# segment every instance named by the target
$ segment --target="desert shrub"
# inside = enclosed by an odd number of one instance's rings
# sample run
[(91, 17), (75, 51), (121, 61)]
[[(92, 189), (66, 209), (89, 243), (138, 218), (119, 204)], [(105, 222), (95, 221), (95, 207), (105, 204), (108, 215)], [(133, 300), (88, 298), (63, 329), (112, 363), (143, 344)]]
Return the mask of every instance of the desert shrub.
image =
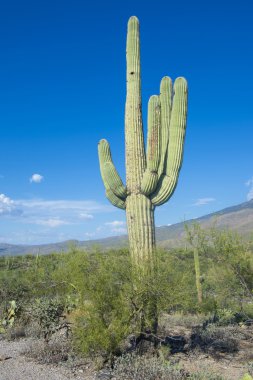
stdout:
[[(59, 322), (59, 317), (63, 310), (73, 327), (74, 346), (83, 353), (88, 354), (103, 353), (107, 355), (119, 352), (122, 343), (129, 334), (140, 335), (143, 318), (143, 309), (149, 303), (151, 314), (153, 305), (152, 300), (156, 300), (158, 317), (165, 314), (176, 315), (180, 323), (190, 327), (202, 319), (202, 315), (215, 315), (221, 325), (240, 322), (252, 318), (253, 314), (252, 304), (253, 278), (253, 256), (247, 245), (239, 237), (224, 231), (210, 229), (201, 233), (201, 247), (200, 260), (203, 301), (201, 305), (197, 302), (197, 295), (194, 272), (193, 250), (187, 247), (168, 250), (157, 250), (157, 265), (155, 279), (145, 278), (138, 284), (138, 277), (133, 277), (128, 251), (124, 249), (103, 252), (96, 249), (85, 252), (72, 247), (69, 252), (36, 257), (29, 255), (18, 257), (0, 258), (0, 310), (6, 308), (8, 300), (15, 300), (20, 310), (26, 330), (28, 325), (34, 326), (35, 335), (38, 336), (38, 325), (44, 334), (52, 333)], [(145, 325), (149, 325), (149, 315), (145, 315)], [(186, 314), (191, 316), (189, 321), (183, 321)]]
[(114, 367), (112, 371), (112, 375), (114, 379), (121, 380), (154, 380), (158, 379), (165, 380), (181, 380), (186, 379), (186, 375), (184, 371), (172, 365), (168, 362), (164, 362), (161, 358), (154, 356), (151, 357), (134, 355), (132, 354), (128, 354), (118, 358), (115, 362)]
[[(73, 313), (76, 317), (74, 319), (74, 345), (85, 354), (102, 353), (106, 355), (119, 352), (122, 341), (130, 334), (141, 334), (142, 325), (150, 326), (152, 322), (152, 308), (156, 300), (158, 316), (169, 310), (195, 310), (195, 302), (190, 284), (192, 280), (187, 253), (181, 252), (177, 258), (175, 253), (171, 255), (162, 250), (157, 252), (157, 265), (155, 277), (141, 278), (131, 270), (131, 265), (127, 251), (113, 251), (106, 253), (86, 254), (82, 257), (77, 251), (74, 258), (63, 267), (65, 281), (73, 285), (78, 291), (81, 301), (77, 311)], [(147, 304), (149, 312), (143, 315), (143, 309), (147, 310)]]
[(23, 353), (27, 356), (34, 359), (38, 362), (42, 364), (56, 364), (67, 361), (69, 359), (71, 348), (68, 342), (66, 341), (51, 342), (47, 342), (43, 340), (39, 340), (32, 343)]
[[(229, 308), (230, 303), (233, 309), (238, 309), (238, 305), (243, 310), (244, 301), (253, 300), (253, 275), (253, 260), (252, 253), (249, 249), (249, 245), (238, 235), (229, 231), (219, 231), (214, 229), (210, 232), (212, 240), (212, 249), (213, 260), (217, 262), (216, 271), (215, 281), (212, 282), (212, 286), (216, 292), (216, 298), (221, 307)], [(233, 297), (231, 297), (231, 292), (233, 292)]]
[(201, 325), (205, 322), (207, 317), (203, 314), (185, 314), (181, 312), (179, 313), (170, 314), (164, 313), (166, 314), (161, 314), (160, 320), (159, 321), (160, 329), (167, 331), (168, 331), (176, 327), (183, 327), (188, 328), (190, 329), (199, 325)]
[(253, 300), (252, 302), (246, 303), (244, 303), (243, 307), (243, 311), (245, 318), (245, 320), (253, 320)]
[[(85, 294), (82, 305), (78, 312), (73, 312), (76, 316), (75, 321), (75, 326), (73, 332), (74, 342), (75, 346), (82, 352), (87, 354), (115, 352), (120, 342), (125, 336), (129, 334), (130, 327), (131, 313), (127, 296), (125, 290), (130, 283), (128, 258), (122, 255), (116, 255), (113, 253), (105, 256), (98, 255), (91, 257), (89, 262), (85, 268), (86, 275), (85, 280)], [(81, 293), (83, 284), (80, 284)]]
[(217, 309), (215, 313), (216, 321), (216, 325), (222, 326), (226, 326), (234, 323), (237, 322), (235, 313), (230, 309), (222, 308), (224, 309)]
[[(228, 230), (222, 230), (212, 227), (208, 229), (204, 229), (198, 225), (190, 229), (193, 241), (202, 242), (194, 248), (198, 249), (201, 272), (201, 283), (203, 294), (203, 302), (200, 306), (200, 311), (207, 312), (215, 311), (217, 309), (231, 309), (234, 313), (243, 311), (244, 306), (253, 301), (253, 258), (250, 246), (239, 234)], [(193, 251), (192, 253), (192, 261), (193, 259)]]
[(216, 352), (234, 352), (238, 350), (239, 345), (238, 340), (236, 336), (236, 332), (233, 328), (229, 327), (224, 327), (218, 326), (214, 324), (210, 324), (205, 328), (198, 328), (192, 336), (192, 348), (198, 347), (205, 351)]
[(212, 371), (201, 371), (191, 374), (188, 373), (177, 365), (171, 363), (167, 361), (165, 361), (161, 358), (156, 356), (139, 356), (135, 354), (127, 354), (116, 359), (113, 369), (111, 372), (113, 379), (118, 380), (189, 380), (224, 380), (223, 376), (210, 372)]
[(195, 281), (193, 276), (194, 266), (191, 259), (190, 251), (178, 249), (179, 250), (172, 250), (168, 252), (164, 250), (158, 250), (157, 253), (158, 263), (157, 261), (158, 269), (157, 281), (156, 285), (159, 292), (158, 303), (159, 309), (164, 311), (173, 313), (183, 311), (186, 313), (196, 312), (198, 307), (196, 301)]
[(32, 318), (34, 320), (39, 324), (41, 331), (45, 338), (55, 332), (59, 326), (60, 321), (64, 308), (63, 304), (58, 298), (53, 299), (43, 298), (39, 298), (41, 299), (36, 299), (32, 307), (29, 311)]
[(253, 362), (248, 363), (248, 367), (247, 365), (248, 369), (247, 367), (249, 375), (253, 376)]
[(209, 371), (201, 371), (190, 375), (188, 378), (190, 380), (226, 380), (221, 375), (214, 373), (213, 373)]
[(65, 289), (62, 284), (63, 280), (62, 277), (58, 284), (55, 282), (52, 276), (62, 258), (63, 254), (52, 254), (45, 256), (35, 256), (29, 255), (13, 257), (6, 257), (0, 258), (0, 305), (5, 302), (10, 300), (15, 300), (18, 307), (22, 307), (25, 303), (30, 302), (35, 298), (46, 297), (53, 297), (64, 294)]

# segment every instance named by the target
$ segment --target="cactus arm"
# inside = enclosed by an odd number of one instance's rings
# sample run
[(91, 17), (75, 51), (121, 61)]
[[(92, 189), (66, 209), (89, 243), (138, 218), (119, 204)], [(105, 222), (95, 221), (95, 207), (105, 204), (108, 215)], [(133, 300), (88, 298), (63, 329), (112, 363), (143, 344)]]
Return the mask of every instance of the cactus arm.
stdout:
[(128, 26), (126, 54), (127, 64), (127, 93), (125, 111), (125, 141), (126, 163), (126, 178), (128, 193), (131, 194), (136, 194), (140, 192), (141, 181), (146, 165), (146, 159), (145, 154), (143, 133), (141, 93), (140, 68), (140, 51), (139, 22), (137, 18), (134, 16), (129, 19)]
[(105, 162), (103, 168), (105, 177), (106, 177), (110, 188), (112, 189), (115, 194), (116, 195), (123, 199), (127, 198), (126, 197), (126, 188), (123, 184), (121, 179), (113, 163), (111, 162)]
[(148, 127), (147, 150), (147, 167), (144, 173), (141, 184), (141, 190), (143, 194), (148, 195), (152, 193), (155, 189), (157, 185), (158, 179), (158, 170), (160, 159), (160, 101), (159, 96), (151, 96), (149, 100), (148, 107)]
[(113, 205), (121, 209), (126, 209), (126, 205), (125, 200), (124, 200), (120, 198), (109, 188), (108, 190), (107, 188), (105, 193), (107, 198), (111, 203)]
[(187, 108), (187, 83), (185, 79), (180, 77), (175, 80), (174, 87), (174, 93), (170, 124), (169, 133), (169, 139), (167, 155), (167, 160), (164, 172), (161, 177), (156, 190), (152, 195), (151, 198), (152, 203), (156, 206), (165, 203), (170, 198), (174, 191), (176, 186), (180, 169), (182, 164), (184, 139), (185, 135)]
[(169, 138), (169, 128), (171, 115), (172, 101), (172, 82), (171, 78), (167, 77), (163, 77), (161, 81), (160, 88), (161, 115), (161, 154), (159, 167), (158, 172), (159, 179), (163, 173), (166, 167), (165, 165), (166, 161), (168, 144)]
[(126, 189), (123, 184), (121, 179), (112, 161), (109, 143), (104, 139), (99, 142), (98, 148), (100, 167), (101, 176), (106, 190), (106, 195), (110, 202), (117, 207), (125, 209)]

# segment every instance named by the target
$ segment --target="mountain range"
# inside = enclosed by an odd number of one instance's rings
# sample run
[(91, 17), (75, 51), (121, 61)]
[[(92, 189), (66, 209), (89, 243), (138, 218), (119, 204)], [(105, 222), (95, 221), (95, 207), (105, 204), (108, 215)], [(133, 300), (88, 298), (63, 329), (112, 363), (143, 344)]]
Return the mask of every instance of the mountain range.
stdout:
[[(156, 227), (156, 236), (157, 244), (165, 248), (170, 248), (182, 245), (184, 242), (185, 228), (185, 224), (199, 223), (204, 229), (214, 225), (218, 228), (223, 228), (236, 231), (245, 237), (248, 238), (253, 236), (253, 199), (249, 201), (194, 219), (168, 226)], [(128, 244), (127, 235), (123, 235), (94, 240), (84, 241), (70, 240), (58, 243), (38, 245), (16, 245), (0, 243), (0, 256), (12, 255), (35, 254), (48, 254), (52, 252), (63, 252), (69, 250), (72, 245), (80, 248), (89, 249), (93, 247), (100, 247), (103, 249), (127, 247)]]

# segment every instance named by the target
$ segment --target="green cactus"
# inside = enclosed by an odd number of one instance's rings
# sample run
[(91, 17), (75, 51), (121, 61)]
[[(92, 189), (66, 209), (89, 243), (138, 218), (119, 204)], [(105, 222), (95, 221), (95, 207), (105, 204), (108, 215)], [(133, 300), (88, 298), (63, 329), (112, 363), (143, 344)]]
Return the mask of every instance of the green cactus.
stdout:
[(106, 196), (113, 205), (126, 211), (130, 251), (133, 263), (139, 269), (147, 267), (151, 272), (155, 261), (155, 234), (154, 213), (155, 207), (164, 203), (172, 196), (176, 186), (182, 162), (184, 140), (186, 124), (187, 102), (187, 81), (181, 77), (176, 79), (173, 89), (171, 79), (167, 77), (162, 78), (159, 96), (151, 96), (148, 105), (148, 124), (147, 153), (145, 150), (143, 132), (141, 92), (140, 59), (139, 20), (134, 16), (129, 19), (127, 38), (127, 93), (125, 111), (125, 148), (126, 170), (126, 187), (123, 183), (112, 161), (109, 143), (104, 139), (99, 142), (98, 148), (101, 174), (106, 191)]
[(14, 323), (15, 317), (16, 319), (16, 314), (17, 306), (15, 301), (13, 300), (11, 301), (9, 301), (9, 305), (10, 305), (5, 312), (4, 318), (2, 319), (0, 319), (0, 333), (4, 333), (5, 332), (7, 327), (12, 327)]
[(203, 300), (202, 281), (203, 279), (201, 275), (200, 266), (200, 261), (199, 257), (200, 253), (205, 251), (206, 238), (206, 234), (204, 230), (202, 229), (201, 228), (199, 224), (195, 223), (194, 222), (192, 226), (185, 224), (186, 239), (189, 242), (193, 249), (194, 262), (195, 272), (195, 280), (197, 292), (198, 303), (201, 304)]

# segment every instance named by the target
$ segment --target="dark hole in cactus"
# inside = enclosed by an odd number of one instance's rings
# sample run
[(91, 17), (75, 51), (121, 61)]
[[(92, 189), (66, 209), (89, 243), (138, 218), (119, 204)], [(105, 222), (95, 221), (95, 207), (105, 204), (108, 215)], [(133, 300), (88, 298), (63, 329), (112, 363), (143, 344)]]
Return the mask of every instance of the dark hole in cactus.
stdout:
[(135, 73), (133, 71), (129, 73), (132, 75)]

